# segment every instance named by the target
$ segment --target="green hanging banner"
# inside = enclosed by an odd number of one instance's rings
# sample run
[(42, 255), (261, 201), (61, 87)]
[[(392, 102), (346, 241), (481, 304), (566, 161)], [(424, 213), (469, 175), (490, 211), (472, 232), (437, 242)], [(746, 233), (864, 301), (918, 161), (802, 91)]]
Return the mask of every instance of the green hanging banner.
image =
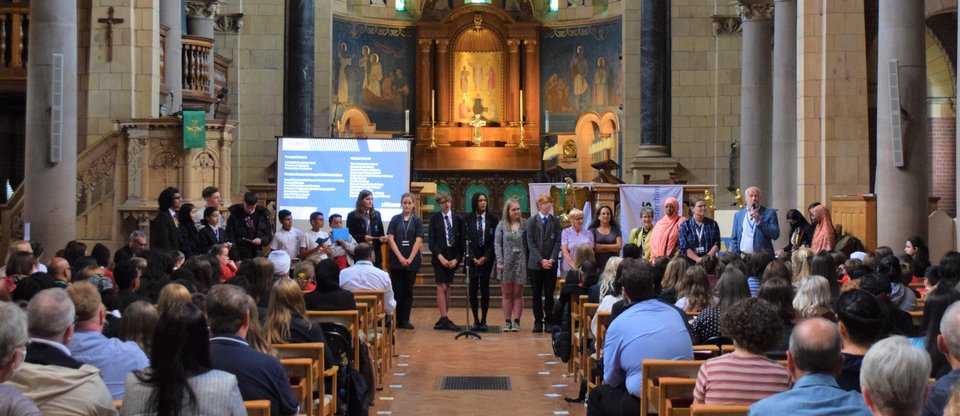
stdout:
[(205, 122), (206, 112), (194, 110), (183, 110), (183, 148), (206, 148), (206, 127)]

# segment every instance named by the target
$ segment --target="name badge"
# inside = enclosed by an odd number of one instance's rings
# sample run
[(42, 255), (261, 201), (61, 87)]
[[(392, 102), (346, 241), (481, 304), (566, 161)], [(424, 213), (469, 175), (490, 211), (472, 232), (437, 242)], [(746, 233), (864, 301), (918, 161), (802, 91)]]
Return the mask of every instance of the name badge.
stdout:
[(519, 248), (516, 247), (512, 249), (512, 252), (517, 253), (521, 252), (520, 248)]
[(409, 240), (404, 240), (406, 241), (401, 241), (401, 246), (403, 247), (407, 247), (411, 246), (411, 244)]
[(694, 250), (698, 253), (705, 253), (706, 251), (706, 249), (705, 248), (701, 246), (702, 247), (698, 247)]

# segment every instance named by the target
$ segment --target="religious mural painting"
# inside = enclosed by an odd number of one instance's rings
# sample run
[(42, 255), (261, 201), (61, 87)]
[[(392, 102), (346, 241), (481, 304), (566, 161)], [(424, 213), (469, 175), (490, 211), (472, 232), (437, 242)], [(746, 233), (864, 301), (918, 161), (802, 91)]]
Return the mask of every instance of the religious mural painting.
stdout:
[(455, 57), (455, 69), (454, 95), (456, 102), (454, 106), (456, 121), (466, 125), (474, 120), (476, 114), (480, 114), (485, 121), (501, 121), (502, 109), (498, 107), (502, 104), (504, 81), (503, 52), (456, 52)]
[(581, 114), (591, 111), (601, 113), (606, 110), (617, 110), (622, 101), (622, 74), (620, 56), (622, 44), (622, 24), (618, 19), (584, 25), (557, 27), (543, 27), (541, 34), (541, 94), (542, 110), (550, 114), (539, 114), (545, 127), (549, 120), (550, 132), (573, 132)]
[(415, 54), (415, 29), (411, 27), (377, 25), (369, 23), (357, 22), (340, 17), (334, 17), (333, 44), (333, 97), (331, 105), (336, 112), (335, 118), (339, 119), (345, 110), (355, 106), (366, 112), (379, 131), (404, 131), (405, 110), (410, 110), (410, 119), (414, 121), (414, 61), (407, 58)]

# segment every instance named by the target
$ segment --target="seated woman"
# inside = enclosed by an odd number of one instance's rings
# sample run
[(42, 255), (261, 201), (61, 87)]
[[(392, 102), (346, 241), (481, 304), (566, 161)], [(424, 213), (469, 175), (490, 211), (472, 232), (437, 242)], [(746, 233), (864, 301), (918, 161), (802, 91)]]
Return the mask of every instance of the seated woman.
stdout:
[(352, 292), (345, 290), (340, 287), (340, 269), (335, 260), (329, 259), (324, 259), (319, 262), (315, 268), (316, 289), (304, 295), (305, 306), (307, 310), (315, 310), (319, 311), (328, 310), (357, 310), (356, 302)]
[(803, 319), (817, 317), (821, 317), (836, 322), (838, 318), (830, 306), (831, 295), (829, 282), (823, 276), (815, 275), (811, 275), (801, 280), (799, 287), (793, 301), (793, 307)]
[(150, 355), (151, 367), (131, 373), (126, 377), (125, 392), (121, 414), (128, 415), (154, 414), (158, 415), (193, 414), (245, 415), (246, 413), (236, 377), (232, 374), (217, 370), (211, 370), (208, 325), (203, 313), (193, 304), (185, 303), (176, 305), (160, 317), (155, 334), (156, 339), (180, 340), (176, 342), (159, 342), (154, 344)]
[(732, 338), (735, 346), (734, 352), (707, 360), (700, 368), (694, 390), (694, 407), (698, 404), (721, 405), (748, 405), (766, 397), (789, 389), (791, 376), (787, 368), (762, 355), (776, 345), (784, 328), (775, 307), (764, 300), (749, 297), (737, 302), (723, 312), (720, 322), (721, 330), (725, 336)]
[[(307, 317), (302, 290), (294, 279), (280, 279), (273, 286), (270, 297), (267, 315), (263, 327), (267, 341), (272, 344), (301, 343), (313, 343), (320, 342), (326, 345), (327, 341), (320, 325), (312, 323)], [(326, 368), (330, 368), (334, 363), (334, 359), (329, 348), (325, 348), (324, 364)]]
[(676, 301), (675, 306), (684, 310), (684, 312), (699, 312), (704, 308), (715, 305), (719, 302), (719, 298), (711, 294), (709, 281), (707, 275), (706, 269), (699, 264), (687, 268), (682, 279), (677, 286), (677, 291), (680, 298)]
[(751, 297), (746, 275), (737, 268), (727, 267), (721, 276), (716, 288), (716, 292), (719, 298), (719, 303), (714, 306), (709, 306), (703, 309), (700, 315), (695, 318), (692, 323), (694, 344), (701, 343), (711, 338), (723, 335), (720, 324), (722, 312), (728, 309), (739, 300)]

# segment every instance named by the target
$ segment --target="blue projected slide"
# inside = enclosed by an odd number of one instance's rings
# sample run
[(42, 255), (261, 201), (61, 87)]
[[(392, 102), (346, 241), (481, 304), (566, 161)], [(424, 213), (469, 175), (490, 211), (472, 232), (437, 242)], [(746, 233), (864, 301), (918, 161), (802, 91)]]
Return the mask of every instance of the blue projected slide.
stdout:
[(345, 220), (348, 213), (354, 209), (357, 196), (361, 190), (370, 190), (374, 197), (374, 207), (382, 214), (385, 223), (394, 215), (401, 212), (400, 196), (409, 190), (410, 156), (411, 142), (401, 139), (290, 138), (279, 138), (278, 143), (278, 210), (285, 209), (292, 211), (295, 227), (309, 231), (309, 214), (315, 211), (322, 212), (326, 218), (333, 214), (341, 214)]

